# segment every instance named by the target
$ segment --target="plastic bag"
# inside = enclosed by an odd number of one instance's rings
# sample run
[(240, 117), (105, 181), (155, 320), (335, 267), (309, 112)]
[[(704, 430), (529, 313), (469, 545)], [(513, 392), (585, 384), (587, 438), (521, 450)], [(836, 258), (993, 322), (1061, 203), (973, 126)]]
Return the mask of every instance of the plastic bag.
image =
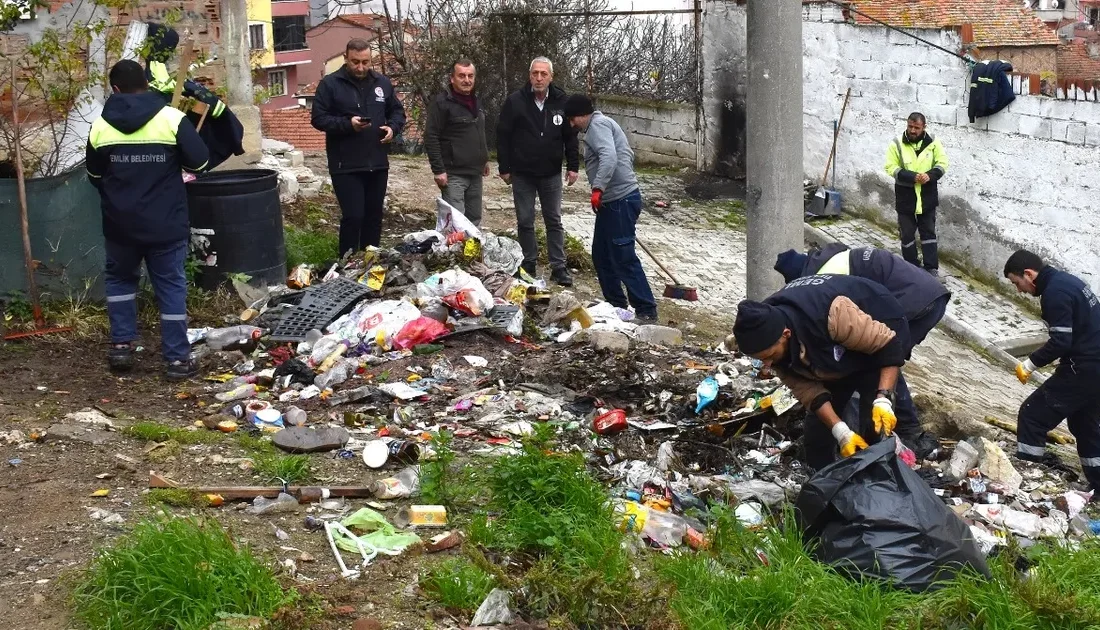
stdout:
[(445, 325), (437, 320), (421, 316), (402, 327), (393, 340), (393, 348), (401, 350), (406, 350), (418, 345), (430, 343), (439, 337), (450, 332)]
[[(393, 525), (381, 514), (368, 508), (362, 508), (340, 522), (347, 528), (367, 532), (357, 538), (380, 552), (389, 555), (395, 555), (412, 545), (420, 542), (420, 538), (414, 534), (408, 533), (398, 533)], [(359, 551), (356, 543), (345, 534), (337, 530), (333, 532), (333, 538), (337, 546), (347, 551), (354, 552)]]
[(482, 233), (465, 215), (446, 202), (443, 198), (439, 197), (437, 201), (437, 220), (436, 231), (446, 236), (456, 232), (464, 232), (467, 238), (475, 238), (482, 241)]
[(451, 269), (431, 276), (417, 286), (417, 296), (421, 298), (438, 297), (453, 308), (475, 315), (479, 315), (486, 312), (494, 306), (494, 297), (485, 288), (480, 280), (459, 269)]
[(963, 521), (951, 511), (923, 480), (895, 455), (895, 441), (893, 437), (825, 467), (805, 484), (796, 502), (796, 515), (806, 541), (816, 558), (855, 579), (874, 578), (890, 581), (897, 586), (915, 592), (933, 589), (938, 581), (952, 579), (966, 564), (989, 578), (990, 573), (977, 542)]
[(521, 245), (511, 238), (499, 236), (486, 232), (482, 239), (482, 263), (492, 271), (504, 273), (510, 276), (516, 273), (523, 261), (523, 253)]
[(386, 300), (378, 302), (362, 302), (350, 313), (338, 319), (328, 327), (335, 336), (345, 339), (360, 339), (370, 344), (374, 344), (379, 334), (383, 334), (385, 344), (389, 346), (394, 335), (408, 323), (420, 317), (420, 310), (408, 300)]

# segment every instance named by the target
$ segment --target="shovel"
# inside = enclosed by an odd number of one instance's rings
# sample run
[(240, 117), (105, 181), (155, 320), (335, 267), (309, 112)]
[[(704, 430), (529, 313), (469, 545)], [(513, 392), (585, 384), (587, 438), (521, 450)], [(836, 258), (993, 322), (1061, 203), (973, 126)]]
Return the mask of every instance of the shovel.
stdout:
[(839, 132), (850, 96), (850, 86), (846, 93), (839, 120), (834, 129), (832, 147), (828, 157), (821, 183), (811, 201), (808, 213), (815, 216), (838, 216), (840, 212), (840, 193), (835, 190), (825, 188), (826, 181), (836, 153)]
[(681, 284), (675, 277), (656, 257), (642, 241), (635, 236), (635, 240), (649, 256), (672, 281), (675, 284), (666, 284), (663, 295), (665, 298), (678, 299), (688, 301), (698, 301), (698, 297), (696, 288)]

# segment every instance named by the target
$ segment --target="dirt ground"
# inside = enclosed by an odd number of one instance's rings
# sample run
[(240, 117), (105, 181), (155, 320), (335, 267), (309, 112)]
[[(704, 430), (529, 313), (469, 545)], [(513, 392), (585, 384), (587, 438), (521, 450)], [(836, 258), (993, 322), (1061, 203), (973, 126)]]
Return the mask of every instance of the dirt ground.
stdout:
[[(94, 552), (157, 510), (143, 499), (150, 471), (165, 474), (185, 485), (256, 485), (269, 481), (218, 459), (248, 456), (231, 434), (211, 443), (158, 448), (117, 431), (88, 430), (19, 445), (0, 443), (0, 465), (4, 470), (0, 494), (0, 609), (4, 627), (37, 630), (73, 628), (68, 605), (69, 581), (90, 559)], [(61, 422), (65, 415), (86, 408), (100, 409), (120, 429), (138, 421), (153, 421), (180, 428), (189, 428), (217, 407), (209, 383), (198, 379), (176, 386), (163, 381), (156, 334), (149, 331), (135, 373), (119, 379), (106, 371), (104, 339), (53, 337), (0, 344), (0, 431), (18, 430), (28, 435)], [(457, 627), (458, 621), (430, 608), (412, 586), (420, 570), (453, 552), (379, 558), (359, 582), (345, 582), (339, 575), (323, 533), (305, 530), (306, 510), (279, 516), (250, 516), (242, 510), (244, 503), (220, 507), (193, 510), (214, 516), (274, 563), (310, 554), (313, 562), (297, 561), (298, 576), (284, 575), (285, 583), (322, 599), (320, 620), (310, 628), (348, 628), (356, 618), (378, 618), (385, 628)], [(640, 385), (684, 358), (655, 356), (607, 362), (608, 354), (529, 348), (476, 332), (452, 341), (444, 352), (461, 373), (454, 392), (433, 397), (433, 403), (417, 411), (417, 420), (429, 425), (436, 419), (426, 414), (446, 412), (449, 397), (503, 380), (509, 385), (529, 381), (564, 386), (626, 405), (637, 404), (637, 391), (623, 384)], [(391, 174), (390, 194), (395, 203), (385, 229), (392, 240), (429, 219), (437, 194), (423, 159), (396, 159)], [(319, 485), (365, 485), (398, 470), (369, 471), (361, 462), (327, 453), (309, 456), (314, 476)], [(690, 311), (662, 310), (663, 320), (692, 324), (687, 331), (695, 341), (718, 338), (725, 325), (720, 322), (693, 322)], [(372, 374), (406, 375), (406, 368), (429, 366), (438, 356), (406, 358), (374, 369)], [(315, 399), (301, 404), (313, 423), (341, 419), (344, 407), (333, 409)], [(515, 228), (511, 208), (486, 211), (486, 226), (501, 232)], [(202, 374), (226, 370), (240, 358), (229, 355), (205, 358)], [(394, 413), (391, 405), (351, 406), (382, 422)], [(511, 194), (498, 178), (487, 179), (486, 199), (507, 199)], [(89, 518), (94, 507), (120, 514), (125, 522), (114, 526)], [(488, 374), (469, 367), (460, 358), (471, 353), (491, 359)], [(566, 191), (566, 200), (582, 204), (587, 200), (587, 186), (582, 182)], [(593, 276), (579, 276), (577, 292), (590, 297), (598, 294)], [(338, 212), (330, 198), (313, 201), (325, 210), (332, 229)], [(275, 526), (289, 534), (289, 540), (277, 540)], [(606, 378), (593, 380), (593, 370), (606, 369)], [(90, 497), (98, 489), (110, 489), (107, 497)]]

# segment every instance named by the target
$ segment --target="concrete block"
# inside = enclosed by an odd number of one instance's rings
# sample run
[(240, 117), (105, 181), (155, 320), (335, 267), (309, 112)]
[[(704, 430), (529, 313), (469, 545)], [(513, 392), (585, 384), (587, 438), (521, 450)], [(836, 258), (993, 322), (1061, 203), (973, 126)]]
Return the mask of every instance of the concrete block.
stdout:
[(906, 87), (912, 87), (907, 85), (911, 78), (911, 72), (909, 67), (901, 64), (891, 64), (883, 66), (883, 79), (889, 82), (900, 84), (897, 87), (902, 87), (904, 83)]
[(1100, 146), (1100, 124), (1090, 124), (1087, 125), (1085, 135), (1084, 144), (1088, 146)]
[(893, 45), (911, 47), (918, 43), (913, 38), (901, 33), (892, 30), (887, 32), (887, 40), (889, 44)]
[(1085, 122), (1066, 122), (1066, 134), (1063, 140), (1069, 144), (1080, 145), (1085, 145), (1087, 125)]
[(859, 79), (882, 80), (882, 65), (874, 61), (856, 61), (850, 65), (854, 72), (855, 78)]
[(922, 104), (939, 105), (945, 105), (948, 103), (947, 88), (942, 86), (924, 85), (919, 85), (917, 91), (917, 101)]
[(1006, 133), (1018, 133), (1020, 126), (1019, 120), (1020, 116), (1003, 110), (1000, 112), (984, 119), (988, 122), (988, 130)]
[(953, 73), (944, 71), (942, 68), (923, 66), (914, 66), (910, 68), (911, 82), (923, 85), (933, 85), (946, 86), (955, 84), (959, 77)]
[(857, 40), (855, 41), (846, 41), (840, 43), (840, 54), (843, 59), (851, 61), (871, 61), (873, 57), (872, 49)]
[(1084, 122), (1091, 124), (1100, 124), (1100, 102), (1090, 101), (1078, 101), (1074, 103), (1073, 114), (1073, 120)]
[(1017, 98), (1011, 103), (1007, 109), (1013, 113), (1035, 116), (1040, 116), (1044, 115), (1042, 111), (1042, 102), (1052, 100), (1046, 97), (1034, 96), (1017, 96)]
[(636, 339), (650, 344), (666, 346), (678, 346), (683, 345), (684, 341), (682, 331), (676, 328), (656, 325), (642, 325), (637, 328), (635, 334)]
[(945, 125), (954, 126), (956, 123), (956, 107), (949, 105), (929, 105), (927, 106), (922, 106), (921, 111), (926, 117), (928, 122), (940, 125)]
[(968, 92), (961, 87), (951, 85), (946, 87), (946, 91), (947, 103), (953, 105), (966, 105), (968, 101)]
[(1051, 122), (1051, 131), (1050, 138), (1053, 140), (1062, 142), (1066, 141), (1068, 129), (1070, 123), (1068, 121), (1052, 120)]
[(584, 336), (588, 339), (590, 344), (601, 350), (608, 350), (615, 353), (625, 353), (629, 351), (630, 347), (630, 337), (620, 332), (603, 330), (605, 331), (585, 331)]
[(1042, 117), (1025, 115), (1019, 116), (1019, 133), (1038, 139), (1050, 139), (1052, 132), (1051, 120)]

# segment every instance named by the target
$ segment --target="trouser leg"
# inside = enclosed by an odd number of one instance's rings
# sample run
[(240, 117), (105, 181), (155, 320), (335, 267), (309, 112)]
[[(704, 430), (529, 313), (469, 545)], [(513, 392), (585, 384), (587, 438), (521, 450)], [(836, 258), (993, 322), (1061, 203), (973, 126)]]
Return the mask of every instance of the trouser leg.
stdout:
[(596, 215), (592, 246), (592, 260), (604, 299), (611, 304), (620, 308), (626, 309), (629, 304), (618, 275), (618, 269), (614, 262), (613, 253), (612, 237), (615, 219), (611, 212), (603, 212), (607, 205), (606, 203)]
[(1033, 461), (1040, 461), (1045, 453), (1047, 433), (1082, 407), (1082, 399), (1088, 400), (1086, 391), (1096, 388), (1096, 384), (1080, 383), (1070, 368), (1061, 368), (1044, 383), (1027, 397), (1019, 410), (1017, 426), (1017, 455), (1022, 459)]
[(936, 207), (929, 208), (925, 207), (921, 215), (917, 215), (917, 222), (920, 239), (921, 249), (925, 269), (932, 271), (938, 270), (938, 246), (936, 232)]
[(1094, 490), (1100, 490), (1100, 401), (1093, 397), (1092, 401), (1068, 417), (1068, 428), (1076, 439), (1078, 452), (1084, 476)]
[(895, 389), (895, 400), (894, 409), (897, 420), (896, 431), (898, 435), (903, 441), (911, 443), (917, 439), (923, 432), (912, 396), (902, 373), (900, 371)]
[(366, 192), (363, 184), (363, 180), (359, 173), (339, 173), (331, 175), (333, 190), (341, 209), (341, 217), (339, 233), (339, 245), (338, 258), (351, 251), (358, 251), (360, 236), (362, 232), (366, 205)]
[(117, 344), (128, 343), (137, 339), (137, 304), (136, 300), (143, 250), (138, 247), (113, 242), (109, 240), (105, 242), (105, 284), (107, 307), (110, 329), (111, 342)]
[[(839, 447), (830, 430), (814, 412), (808, 412), (805, 419), (804, 436), (804, 449), (807, 466), (813, 471), (818, 471), (832, 463), (839, 457)], [(831, 395), (831, 404), (838, 415), (847, 407), (855, 389), (855, 383), (848, 380), (844, 380), (825, 384)], [(852, 430), (858, 431), (858, 424), (854, 427), (851, 422), (846, 422)], [(841, 415), (842, 421), (846, 421), (845, 417)]]
[(146, 265), (160, 310), (162, 345), (162, 356), (168, 362), (189, 360), (190, 355), (190, 345), (187, 338), (187, 321), (186, 304), (187, 290), (184, 263), (187, 253), (187, 241), (147, 249), (145, 257)]
[(922, 314), (909, 322), (910, 337), (912, 341), (913, 346), (920, 345), (930, 332), (942, 319), (945, 314), (951, 295), (946, 293), (938, 299)]
[(898, 223), (901, 240), (902, 256), (908, 262), (916, 266), (920, 266), (917, 243), (917, 220), (915, 214), (908, 212), (902, 212), (898, 211)]
[(444, 200), (458, 211), (466, 215), (466, 191), (469, 186), (469, 181), (465, 176), (448, 174), (447, 185), (441, 190), (441, 195)]
[(530, 269), (534, 269), (538, 259), (538, 245), (535, 230), (535, 211), (536, 185), (534, 179), (518, 175), (512, 175), (511, 179), (513, 198), (517, 220), (517, 234), (524, 256), (523, 264)]
[(562, 215), (562, 179), (560, 174), (538, 179), (538, 193), (547, 236), (548, 257), (551, 269), (561, 269), (567, 266), (564, 247), (565, 239), (565, 234), (561, 219)]
[(371, 246), (380, 247), (383, 222), (385, 199), (388, 183), (388, 169), (362, 173), (365, 200), (364, 215), (357, 250)]
[(654, 296), (635, 248), (636, 236), (636, 223), (641, 211), (641, 197), (639, 191), (635, 191), (625, 198), (603, 204), (599, 213), (609, 212), (609, 220), (612, 263), (615, 267), (618, 279), (625, 285), (629, 301), (639, 316), (646, 317), (657, 316), (657, 306)]
[(464, 200), (465, 214), (474, 225), (480, 227), (483, 216), (483, 175), (479, 173), (474, 175), (465, 177), (468, 183), (464, 192)]

